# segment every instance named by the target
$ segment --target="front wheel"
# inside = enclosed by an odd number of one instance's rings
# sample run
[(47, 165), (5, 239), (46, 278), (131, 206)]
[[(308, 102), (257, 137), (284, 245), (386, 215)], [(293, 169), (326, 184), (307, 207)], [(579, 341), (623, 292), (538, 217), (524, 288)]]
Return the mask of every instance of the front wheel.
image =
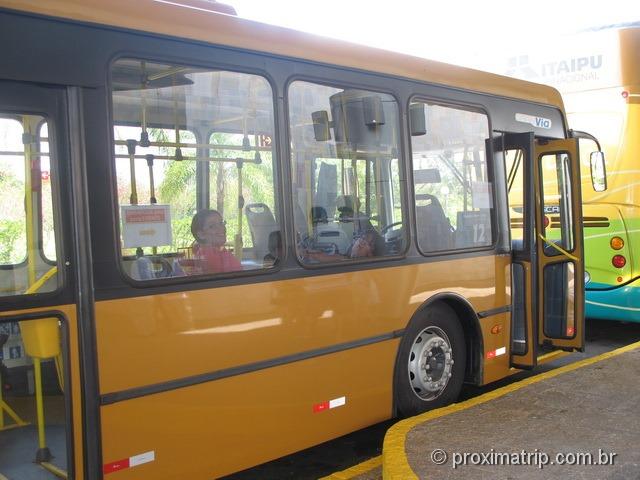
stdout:
[(407, 417), (449, 404), (456, 400), (460, 392), (465, 375), (466, 349), (464, 333), (455, 312), (448, 306), (441, 302), (428, 307), (422, 315), (411, 323), (405, 332), (401, 343), (395, 370), (394, 389), (397, 410), (400, 416)]

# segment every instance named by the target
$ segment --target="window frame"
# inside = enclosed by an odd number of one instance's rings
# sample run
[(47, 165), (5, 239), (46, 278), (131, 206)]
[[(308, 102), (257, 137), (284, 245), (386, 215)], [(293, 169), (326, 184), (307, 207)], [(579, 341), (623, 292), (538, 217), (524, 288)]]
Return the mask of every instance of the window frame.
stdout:
[[(411, 132), (410, 118), (407, 114), (409, 161), (409, 169), (413, 209), (413, 224), (414, 230), (412, 238), (417, 250), (422, 257), (429, 258), (443, 256), (496, 250), (499, 242), (497, 210), (497, 194), (494, 155), (492, 141), (485, 143), (486, 171), (488, 179), (491, 185), (491, 198), (493, 205), (490, 210), (491, 242), (485, 246), (458, 248), (428, 252), (423, 251), (418, 243), (417, 216), (415, 201), (414, 160), (413, 143)], [(408, 113), (411, 103), (422, 103), (426, 106), (430, 104), (452, 109), (483, 114), (487, 120), (488, 141), (495, 139), (490, 110), (481, 104), (457, 102), (442, 98), (419, 94), (411, 94), (406, 107)]]
[[(67, 238), (66, 231), (67, 226), (62, 217), (63, 201), (61, 178), (61, 166), (57, 157), (60, 152), (60, 148), (58, 140), (56, 120), (67, 120), (58, 118), (55, 112), (47, 112), (40, 109), (15, 109), (0, 111), (0, 118), (14, 119), (22, 126), (21, 117), (26, 116), (40, 117), (41, 119), (38, 123), (38, 139), (41, 126), (46, 122), (48, 126), (48, 136), (50, 165), (54, 165), (51, 159), (55, 159), (57, 174), (51, 178), (52, 200), (52, 219), (54, 227), (55, 245), (57, 259), (55, 262), (47, 259), (43, 252), (41, 230), (42, 232), (42, 191), (38, 192), (38, 207), (39, 211), (38, 226), (38, 240), (37, 245), (38, 255), (44, 264), (57, 269), (55, 276), (56, 280), (56, 288), (48, 291), (28, 293), (14, 293), (0, 297), (4, 301), (22, 301), (27, 302), (31, 305), (34, 299), (46, 301), (46, 299), (54, 298), (67, 290), (68, 282), (66, 267), (70, 264), (65, 258)], [(27, 252), (23, 261), (16, 264), (0, 264), (0, 270), (10, 271), (28, 267), (28, 244)], [(18, 82), (22, 86), (28, 85), (23, 82)], [(23, 192), (26, 198), (26, 188)]]
[[(40, 254), (43, 261), (52, 266), (57, 265), (57, 262), (48, 258), (44, 250), (43, 239), (43, 205), (44, 197), (41, 189), (39, 193), (40, 222), (39, 223), (39, 237), (38, 241)], [(39, 153), (42, 153), (40, 149), (42, 141), (40, 139), (41, 130), (44, 124), (47, 124), (47, 131), (49, 128), (47, 118), (43, 117), (42, 121), (38, 124), (38, 140), (39, 138), (38, 149)], [(49, 145), (49, 154), (48, 154), (50, 165), (52, 167), (51, 158), (52, 160), (51, 151), (51, 143), (48, 132), (47, 137), (47, 142)], [(51, 196), (52, 206), (55, 206), (53, 187), (52, 189)], [(51, 167), (50, 173), (53, 169)], [(55, 218), (53, 218), (53, 219), (55, 223)]]
[[(148, 62), (214, 71), (220, 71), (257, 76), (263, 78), (271, 90), (271, 102), (273, 118), (274, 160), (274, 197), (279, 198), (279, 204), (282, 205), (283, 187), (283, 168), (282, 161), (279, 157), (280, 148), (278, 130), (278, 93), (277, 84), (273, 77), (265, 70), (221, 63), (200, 61), (191, 57), (186, 59), (167, 56), (159, 56), (133, 51), (125, 51), (112, 56), (105, 67), (106, 78), (105, 85), (107, 101), (108, 143), (107, 164), (110, 181), (111, 198), (109, 202), (113, 232), (112, 244), (117, 273), (123, 283), (132, 287), (149, 289), (160, 286), (181, 285), (191, 285), (199, 283), (214, 282), (273, 274), (281, 270), (286, 256), (286, 242), (283, 242), (284, 255), (282, 261), (276, 263), (271, 267), (218, 273), (180, 276), (142, 280), (133, 279), (123, 268), (123, 257), (120, 205), (118, 201), (115, 148), (114, 122), (113, 79), (113, 67), (119, 60), (131, 60)], [(285, 229), (281, 220), (280, 225), (281, 232)], [(198, 142), (198, 132), (193, 132)], [(284, 215), (280, 214), (280, 220)]]
[[(407, 257), (411, 244), (411, 234), (412, 224), (409, 212), (409, 196), (407, 170), (408, 165), (405, 146), (405, 139), (408, 132), (402, 119), (406, 115), (400, 96), (396, 90), (380, 88), (363, 82), (352, 82), (348, 81), (340, 82), (325, 77), (301, 74), (295, 74), (287, 77), (283, 91), (285, 125), (284, 132), (286, 140), (286, 164), (288, 168), (288, 176), (292, 176), (293, 171), (291, 133), (291, 123), (289, 94), (292, 84), (296, 82), (311, 83), (315, 85), (345, 90), (352, 88), (391, 96), (396, 104), (398, 117), (397, 128), (397, 156), (399, 173), (404, 175), (404, 185), (400, 181), (400, 188), (401, 210), (403, 218), (403, 227), (405, 231), (403, 249), (398, 254), (356, 258), (346, 258), (342, 260), (320, 263), (304, 263), (299, 256), (295, 238), (291, 242), (291, 249), (297, 265), (308, 271), (318, 270), (373, 264), (380, 262), (401, 260)], [(293, 197), (286, 199), (291, 205), (288, 215), (294, 233), (296, 228), (295, 219), (293, 212)], [(387, 78), (375, 73), (377, 79)], [(288, 194), (293, 195), (293, 189), (289, 187)], [(340, 68), (332, 65), (328, 68)]]

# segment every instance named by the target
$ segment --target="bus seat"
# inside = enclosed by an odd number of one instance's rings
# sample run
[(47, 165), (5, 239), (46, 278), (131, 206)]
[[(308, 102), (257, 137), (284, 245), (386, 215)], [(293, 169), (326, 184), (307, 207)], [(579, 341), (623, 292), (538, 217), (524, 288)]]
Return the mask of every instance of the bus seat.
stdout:
[(273, 214), (268, 206), (263, 203), (252, 203), (245, 206), (245, 211), (251, 234), (253, 245), (253, 251), (255, 260), (262, 261), (265, 255), (269, 253), (268, 243), (270, 234), (279, 229)]
[(131, 277), (136, 280), (150, 280), (156, 278), (153, 266), (153, 262), (147, 257), (142, 256), (136, 259), (131, 266)]
[(416, 200), (417, 204), (416, 209), (416, 215), (418, 244), (421, 250), (426, 252), (446, 250), (452, 248), (452, 230), (450, 222), (446, 216), (442, 207), (439, 201), (435, 196), (428, 194), (416, 194)]

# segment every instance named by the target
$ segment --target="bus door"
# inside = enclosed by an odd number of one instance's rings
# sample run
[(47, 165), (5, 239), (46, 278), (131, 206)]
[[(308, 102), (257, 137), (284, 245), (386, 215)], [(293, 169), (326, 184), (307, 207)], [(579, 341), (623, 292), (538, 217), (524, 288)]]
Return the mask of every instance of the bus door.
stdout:
[(582, 207), (580, 187), (580, 169), (577, 138), (547, 141), (537, 140), (535, 146), (534, 174), (536, 189), (536, 202), (537, 220), (536, 238), (538, 262), (538, 291), (542, 294), (538, 301), (539, 319), (538, 341), (540, 345), (558, 347), (569, 351), (584, 348), (584, 263), (582, 225)]
[[(82, 463), (73, 465), (71, 447), (82, 453), (82, 431), (71, 429), (73, 412), (80, 416), (80, 402), (72, 402), (71, 393), (79, 396), (78, 349), (75, 267), (71, 216), (68, 114), (65, 89), (24, 83), (0, 81), (0, 446), (0, 478), (39, 478), (43, 475), (83, 477)], [(81, 418), (76, 418), (75, 425), (82, 425)]]
[(496, 138), (494, 150), (504, 154), (507, 177), (512, 250), (512, 294), (511, 365), (518, 368), (531, 368), (537, 364), (538, 352), (541, 346), (569, 349), (582, 349), (584, 344), (583, 300), (584, 296), (581, 224), (580, 186), (576, 187), (579, 171), (576, 140), (537, 140), (533, 133), (513, 134), (508, 133)]

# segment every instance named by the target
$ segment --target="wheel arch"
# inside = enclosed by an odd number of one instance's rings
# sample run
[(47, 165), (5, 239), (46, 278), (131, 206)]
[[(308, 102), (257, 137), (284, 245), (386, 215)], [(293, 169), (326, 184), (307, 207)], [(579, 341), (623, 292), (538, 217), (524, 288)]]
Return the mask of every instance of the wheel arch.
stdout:
[[(470, 383), (476, 385), (480, 385), (482, 381), (483, 355), (484, 350), (479, 317), (468, 300), (458, 294), (451, 292), (441, 292), (429, 298), (416, 310), (407, 324), (405, 330), (413, 323), (419, 320), (431, 306), (437, 303), (443, 303), (452, 309), (456, 315), (463, 330), (466, 343), (465, 383)], [(399, 353), (399, 349), (396, 355), (396, 368), (398, 368), (398, 357)]]

